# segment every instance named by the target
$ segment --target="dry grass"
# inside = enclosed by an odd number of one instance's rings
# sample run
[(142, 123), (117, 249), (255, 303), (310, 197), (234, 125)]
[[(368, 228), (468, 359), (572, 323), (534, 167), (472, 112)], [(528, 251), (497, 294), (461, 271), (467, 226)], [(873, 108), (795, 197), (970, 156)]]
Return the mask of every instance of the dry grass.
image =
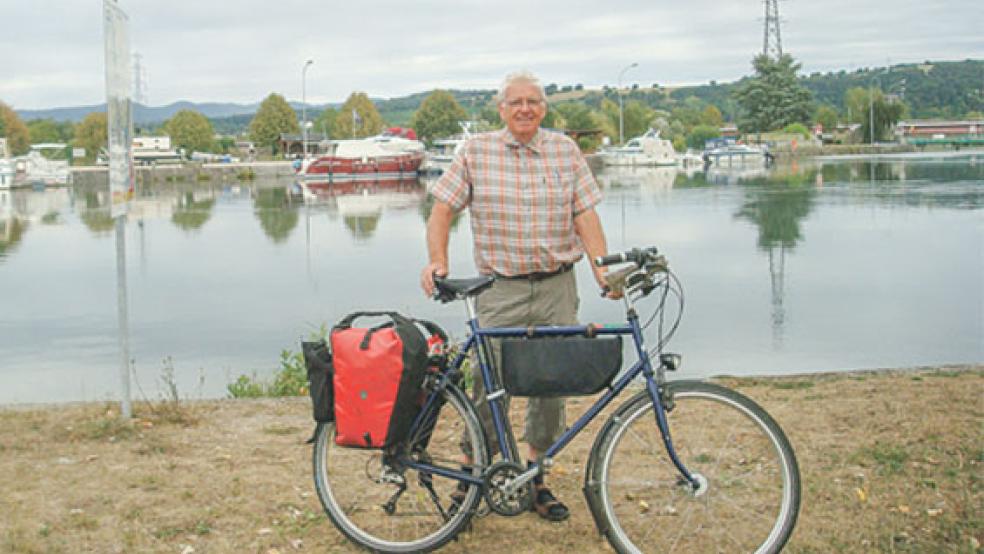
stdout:
[[(298, 399), (183, 402), (178, 406), (138, 405), (133, 423), (120, 423), (110, 405), (61, 406), (48, 409), (8, 409), (0, 412), (0, 552), (187, 552), (346, 552), (355, 551), (325, 518), (315, 497), (310, 472), (310, 447), (303, 443), (311, 431), (308, 400)], [(968, 368), (812, 376), (769, 379), (721, 379), (758, 401), (783, 425), (796, 449), (804, 481), (801, 517), (788, 552), (976, 552), (984, 540), (982, 477), (984, 454), (984, 366)], [(561, 454), (550, 483), (573, 511), (570, 521), (551, 525), (530, 514), (514, 518), (489, 517), (476, 520), (472, 530), (446, 548), (446, 552), (610, 552), (608, 545), (597, 535), (581, 493), (582, 469), (597, 423)]]

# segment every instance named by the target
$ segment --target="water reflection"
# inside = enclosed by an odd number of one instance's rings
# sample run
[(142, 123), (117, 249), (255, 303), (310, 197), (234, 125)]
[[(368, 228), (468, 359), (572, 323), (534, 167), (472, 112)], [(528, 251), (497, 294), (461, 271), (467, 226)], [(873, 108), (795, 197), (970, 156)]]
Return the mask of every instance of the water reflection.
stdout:
[[(984, 301), (981, 215), (984, 204), (982, 164), (973, 160), (805, 160), (755, 172), (684, 173), (671, 168), (605, 171), (598, 175), (606, 196), (599, 208), (613, 249), (656, 242), (670, 254), (688, 289), (686, 322), (672, 347), (688, 355), (687, 378), (721, 373), (754, 374), (976, 362), (983, 360), (980, 307)], [(140, 182), (129, 212), (127, 243), (140, 270), (131, 273), (133, 366), (145, 383), (154, 383), (162, 357), (174, 358), (182, 393), (197, 390), (200, 369), (208, 375), (207, 396), (223, 396), (230, 375), (256, 370), (261, 374), (278, 366), (277, 354), (319, 326), (357, 309), (394, 308), (461, 330), (460, 310), (423, 300), (414, 276), (426, 256), (425, 225), (432, 203), (419, 183), (339, 185), (301, 197), (288, 193), (290, 182), (262, 179), (252, 183), (182, 182)], [(117, 348), (112, 265), (112, 226), (106, 183), (80, 183), (64, 189), (0, 191), (0, 402), (108, 398), (116, 389)], [(472, 274), (471, 233), (460, 216), (449, 246), (454, 274)], [(614, 306), (599, 299), (584, 264), (579, 265), (583, 317), (608, 322)], [(851, 279), (833, 279), (833, 267), (849, 268)]]
[(601, 187), (610, 188), (636, 187), (643, 191), (655, 192), (666, 191), (672, 188), (678, 175), (689, 175), (673, 167), (657, 167), (653, 168), (637, 167), (611, 166), (596, 175)]
[(179, 228), (187, 231), (200, 230), (210, 218), (215, 203), (215, 199), (212, 190), (197, 192), (185, 192), (180, 198), (171, 216), (171, 221)]
[(282, 187), (260, 188), (255, 190), (254, 209), (254, 214), (259, 221), (264, 233), (275, 243), (284, 243), (298, 223), (298, 214), (289, 204), (289, 197), (287, 189)]
[(784, 304), (785, 266), (787, 253), (792, 253), (799, 242), (803, 239), (801, 224), (812, 210), (817, 190), (803, 182), (809, 178), (785, 179), (782, 186), (777, 186), (774, 178), (758, 178), (746, 185), (744, 202), (735, 214), (735, 218), (753, 223), (758, 229), (757, 248), (768, 255), (771, 293), (773, 338), (775, 348), (781, 347), (786, 316)]
[(53, 188), (39, 191), (27, 189), (0, 190), (0, 261), (12, 255), (22, 241), (27, 230), (34, 225), (59, 225), (63, 223), (63, 213), (71, 210), (71, 199), (67, 188)]
[(340, 217), (353, 238), (358, 242), (367, 242), (374, 236), (384, 211), (423, 208), (429, 216), (429, 203), (424, 202), (425, 188), (415, 179), (403, 179), (386, 181), (337, 183), (305, 183), (302, 188), (302, 194), (305, 204), (314, 209), (323, 209), (332, 217)]

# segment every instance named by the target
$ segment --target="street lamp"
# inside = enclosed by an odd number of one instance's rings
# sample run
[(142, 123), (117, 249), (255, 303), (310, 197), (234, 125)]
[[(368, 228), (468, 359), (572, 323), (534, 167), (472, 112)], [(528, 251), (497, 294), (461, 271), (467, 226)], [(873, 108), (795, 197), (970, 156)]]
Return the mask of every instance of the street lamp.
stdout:
[[(871, 81), (869, 81), (869, 144), (873, 146), (875, 136), (873, 103), (874, 101), (874, 91), (871, 87)], [(880, 81), (876, 76), (871, 79), (878, 82), (878, 89), (880, 92)]]
[(306, 72), (309, 66), (313, 65), (313, 59), (307, 59), (302, 70), (302, 135), (303, 159), (307, 159), (308, 152), (307, 149), (307, 131), (306, 108)]
[(623, 75), (630, 69), (638, 66), (638, 62), (634, 62), (627, 66), (619, 73), (618, 80), (619, 113), (619, 144), (624, 144), (624, 132), (623, 107), (622, 86), (621, 84)]

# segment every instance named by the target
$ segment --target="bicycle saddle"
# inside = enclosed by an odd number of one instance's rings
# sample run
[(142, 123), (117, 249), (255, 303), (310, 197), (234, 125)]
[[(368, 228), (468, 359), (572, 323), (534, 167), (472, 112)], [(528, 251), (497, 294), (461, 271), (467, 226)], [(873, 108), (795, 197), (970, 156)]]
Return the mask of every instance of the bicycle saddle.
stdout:
[(461, 279), (454, 279), (435, 277), (434, 281), (439, 298), (446, 301), (461, 296), (461, 297), (475, 295), (491, 286), (494, 281), (494, 276), (490, 275), (481, 275), (477, 277)]

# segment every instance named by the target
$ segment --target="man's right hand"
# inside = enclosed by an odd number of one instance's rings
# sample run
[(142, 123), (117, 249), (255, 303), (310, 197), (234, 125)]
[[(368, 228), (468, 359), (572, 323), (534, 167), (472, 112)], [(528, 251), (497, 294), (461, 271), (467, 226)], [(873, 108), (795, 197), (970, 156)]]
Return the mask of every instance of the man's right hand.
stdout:
[(447, 276), (448, 272), (446, 264), (438, 262), (432, 262), (423, 268), (420, 279), (420, 283), (423, 290), (428, 297), (432, 297), (434, 292), (435, 285), (433, 279), (435, 275), (441, 277)]

